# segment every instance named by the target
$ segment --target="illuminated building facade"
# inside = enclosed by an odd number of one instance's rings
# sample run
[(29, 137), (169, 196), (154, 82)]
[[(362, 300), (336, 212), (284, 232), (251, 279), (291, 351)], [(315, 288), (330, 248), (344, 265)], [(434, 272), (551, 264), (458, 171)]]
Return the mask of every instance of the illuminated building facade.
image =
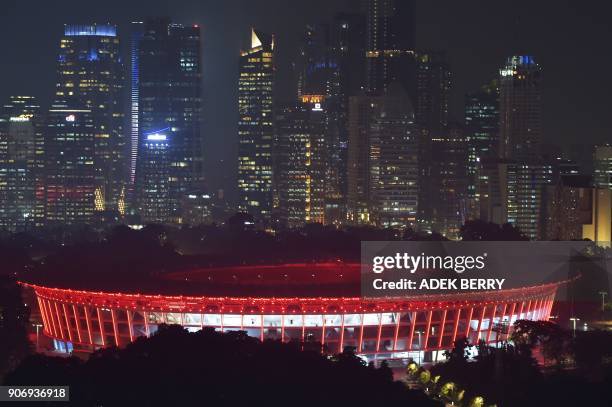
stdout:
[(378, 99), (370, 124), (369, 159), (369, 185), (371, 190), (369, 206), (372, 219), (377, 226), (403, 229), (409, 227), (414, 228), (416, 222), (418, 199), (418, 159), (417, 128), (414, 122), (414, 112), (410, 100), (400, 85), (391, 85), (388, 89), (386, 95)]
[(373, 95), (381, 95), (385, 93), (392, 82), (399, 82), (414, 103), (415, 97), (415, 48), (416, 26), (415, 20), (416, 12), (416, 0), (368, 0), (365, 2), (367, 19), (366, 24), (366, 41), (367, 93)]
[(465, 223), (466, 217), (468, 182), (467, 172), (468, 146), (462, 125), (452, 123), (432, 139), (432, 154), (431, 177), (427, 181), (433, 188), (431, 214), (432, 212), (432, 229), (450, 239), (458, 239), (460, 227)]
[(595, 242), (600, 246), (611, 248), (612, 238), (612, 189), (602, 189), (594, 188), (592, 191), (592, 215), (591, 222), (588, 224), (583, 226), (583, 238), (589, 239)]
[[(136, 180), (137, 196), (144, 199), (138, 202), (142, 217), (149, 220), (154, 212), (153, 218), (164, 219), (164, 223), (182, 223), (181, 201), (187, 195), (203, 188), (204, 179), (203, 168), (203, 147), (201, 129), (201, 111), (202, 107), (201, 84), (201, 34), (199, 26), (187, 26), (172, 23), (166, 18), (157, 18), (145, 21), (138, 51), (138, 128), (140, 140), (136, 168)], [(146, 171), (159, 171), (159, 166), (152, 170), (144, 157), (151, 152), (150, 136), (155, 134), (166, 136), (163, 154), (167, 156), (166, 167), (162, 172), (168, 176), (159, 187), (158, 204), (145, 197), (155, 188), (149, 183), (156, 179), (162, 180), (158, 174), (150, 174)], [(159, 209), (162, 204), (167, 206), (165, 210)]]
[[(101, 292), (94, 290), (83, 291), (32, 285), (42, 317), (44, 334), (54, 339), (56, 348), (87, 352), (109, 346), (123, 347), (140, 337), (153, 335), (161, 324), (177, 324), (192, 332), (207, 328), (223, 332), (243, 330), (250, 336), (265, 340), (295, 341), (320, 343), (326, 352), (337, 353), (352, 346), (357, 354), (369, 360), (411, 358), (420, 362), (444, 360), (443, 351), (451, 349), (456, 339), (466, 337), (472, 343), (484, 342), (493, 344), (508, 340), (514, 322), (519, 319), (548, 320), (553, 305), (558, 283), (544, 285), (498, 291), (494, 296), (472, 293), (369, 299), (345, 295), (281, 296), (180, 296)], [(360, 265), (310, 264), (229, 268), (223, 272), (238, 281), (249, 275), (270, 275), (304, 275), (306, 285), (311, 274), (327, 276), (326, 284), (333, 278), (347, 278), (351, 273), (350, 269)]]
[(478, 206), (480, 198), (479, 182), (481, 163), (484, 158), (498, 157), (499, 133), (499, 89), (496, 80), (491, 83), (482, 87), (479, 91), (467, 94), (465, 98), (465, 110), (464, 115), (466, 131), (466, 138), (468, 153), (468, 167), (467, 165), (469, 209), (472, 218), (479, 218), (478, 214), (479, 210)]
[(35, 98), (31, 96), (11, 96), (7, 102), (1, 107), (0, 114), (0, 229), (12, 232), (21, 232), (41, 225), (43, 212), (41, 205), (44, 201), (36, 199), (42, 188), (43, 146), (40, 108)]
[(419, 51), (416, 57), (416, 84), (415, 121), (420, 127), (418, 140), (419, 156), (419, 201), (418, 228), (424, 231), (431, 231), (435, 215), (432, 210), (436, 204), (437, 192), (430, 179), (437, 174), (433, 172), (436, 159), (433, 155), (433, 139), (444, 138), (447, 131), (449, 111), (449, 101), (451, 86), (451, 74), (449, 65), (445, 54), (441, 52)]
[(593, 181), (595, 188), (612, 189), (612, 145), (601, 145), (595, 147), (593, 159)]
[(97, 129), (94, 123), (95, 115), (91, 109), (84, 107), (77, 101), (70, 99), (66, 101), (56, 101), (49, 110), (44, 135), (45, 162), (44, 167), (44, 186), (45, 222), (46, 226), (76, 225), (90, 223), (95, 209), (95, 199), (101, 199), (100, 195), (96, 195), (96, 181), (95, 154)]
[(120, 46), (115, 25), (93, 25), (66, 25), (60, 44), (58, 60), (56, 95), (57, 100), (73, 100), (83, 108), (90, 109), (95, 133), (94, 163), (95, 173), (95, 210), (125, 212), (125, 189), (127, 182), (128, 145), (124, 129), (124, 68), (120, 53)]
[(141, 22), (131, 22), (131, 29), (130, 58), (130, 122), (130, 159), (129, 178), (132, 190), (136, 180), (136, 174), (139, 140), (139, 108), (140, 66), (139, 49), (144, 30), (144, 24)]
[(275, 156), (278, 162), (277, 187), (279, 199), (279, 217), (281, 224), (290, 228), (303, 226), (307, 223), (325, 223), (325, 186), (328, 180), (326, 176), (326, 141), (325, 137), (326, 121), (325, 103), (323, 95), (302, 95), (301, 102), (280, 109), (276, 116), (276, 127), (277, 135)]
[(385, 96), (358, 96), (350, 98), (349, 121), (348, 192), (348, 207), (349, 221), (356, 224), (369, 224), (384, 227), (406, 228), (415, 225), (418, 206), (418, 129), (414, 122), (414, 111), (407, 95), (398, 83), (390, 86)]
[(542, 118), (541, 102), (541, 69), (532, 56), (513, 56), (508, 58), (505, 65), (500, 71), (500, 157), (515, 160), (519, 162), (533, 162), (538, 160), (540, 151)]
[(532, 240), (541, 240), (543, 235), (543, 229), (545, 224), (544, 215), (544, 188), (553, 183), (553, 167), (549, 164), (532, 164), (510, 163), (507, 167), (507, 182), (506, 186), (507, 192), (507, 222), (518, 228), (524, 234)]
[(545, 201), (543, 205), (546, 228), (543, 238), (546, 240), (558, 240), (562, 241), (579, 240), (583, 239), (583, 229), (584, 225), (591, 224), (592, 219), (593, 199), (593, 189), (591, 185), (591, 177), (587, 176), (571, 175), (562, 175), (554, 184), (545, 187)]
[(273, 204), (273, 168), (272, 155), (274, 136), (273, 100), (274, 76), (274, 37), (253, 29), (251, 33), (251, 47), (247, 50), (242, 52), (240, 57), (238, 91), (238, 108), (239, 112), (238, 133), (238, 174), (239, 208), (254, 216), (257, 222), (265, 224), (270, 222)]
[(170, 174), (171, 170), (170, 163), (170, 148), (171, 140), (169, 138), (170, 130), (168, 128), (149, 134), (145, 134), (141, 145), (140, 158), (140, 162), (141, 176), (139, 188), (139, 212), (143, 222), (148, 223), (158, 223), (164, 224), (172, 222), (173, 207), (170, 197)]

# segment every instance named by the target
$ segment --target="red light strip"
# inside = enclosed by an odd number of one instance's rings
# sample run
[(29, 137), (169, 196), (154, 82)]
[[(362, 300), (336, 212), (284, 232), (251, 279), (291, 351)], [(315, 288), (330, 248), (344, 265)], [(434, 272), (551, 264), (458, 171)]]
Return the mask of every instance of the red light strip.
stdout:
[(116, 346), (118, 347), (120, 346), (119, 341), (118, 327), (116, 319), (115, 310), (113, 309), (111, 309), (111, 316), (113, 328), (113, 332)]
[(412, 315), (410, 328), (409, 343), (407, 347), (407, 350), (412, 350), (413, 348), (413, 341), (415, 329), (417, 312), (411, 312)]
[(104, 326), (103, 328), (104, 323), (102, 319), (100, 309), (98, 308), (96, 308), (97, 315), (99, 328), (101, 337), (102, 346), (106, 346), (106, 340), (104, 330)]
[(473, 315), (474, 308), (472, 307), (471, 307), (468, 315), (466, 332), (465, 334), (465, 338), (469, 340), (470, 339), (469, 335), (470, 335), (471, 322)]
[(47, 334), (48, 336), (49, 332), (49, 327), (47, 319), (44, 311), (43, 308), (40, 297), (36, 296), (37, 300), (37, 301), (41, 315), (41, 318), (43, 322), (43, 332)]
[(126, 310), (128, 326), (129, 336), (130, 338), (130, 342), (134, 342), (133, 323), (132, 313), (130, 310)]
[(89, 341), (93, 348), (94, 345), (92, 333), (92, 329), (90, 315), (90, 311), (89, 307), (85, 306), (83, 306), (85, 314), (88, 333)]
[(428, 311), (426, 329), (424, 341), (424, 348), (427, 349), (428, 347), (428, 340), (430, 335), (431, 323), (433, 311), (431, 310)]
[(58, 323), (60, 334), (60, 338), (64, 340), (66, 339), (64, 335), (63, 329), (59, 312), (59, 309), (56, 301), (53, 302), (54, 306)]
[(72, 332), (70, 324), (68, 315), (66, 311), (66, 304), (64, 303), (62, 303), (62, 309), (68, 332), (68, 335), (70, 342), (73, 342)]
[[(458, 327), (461, 315), (462, 310), (463, 309), (459, 308), (455, 310), (455, 319), (454, 323), (453, 334), (451, 344), (453, 347), (457, 337), (457, 335)], [(468, 323), (469, 325), (469, 320)]]
[(401, 317), (401, 313), (395, 313), (397, 321), (396, 320), (396, 325), (394, 334), (393, 349), (395, 352), (397, 349), (397, 344), (399, 333)]
[(476, 331), (476, 344), (480, 339), (480, 335), (482, 323), (485, 315), (486, 307), (487, 306), (483, 306), (482, 309), (480, 319), (479, 319)]
[(492, 331), (496, 313), (497, 311), (498, 304), (494, 304), (492, 309), (492, 313), (489, 321), (489, 325), (486, 337), (486, 340), (487, 344), (490, 340), (490, 338)]
[(58, 336), (58, 331), (56, 327), (55, 321), (52, 310), (51, 309), (50, 301), (48, 300), (43, 300), (43, 303), (46, 303), (47, 311), (52, 323), (53, 334), (56, 338), (60, 336)]
[(82, 343), (81, 331), (80, 324), (80, 320), (77, 313), (75, 304), (72, 304), (72, 309), (75, 322), (76, 326), (76, 329), (78, 337), (79, 342)]
[(444, 329), (446, 322), (447, 312), (446, 308), (443, 312), (442, 322), (440, 326), (440, 332), (437, 347), (440, 348), (442, 347), (442, 343), (444, 334)]

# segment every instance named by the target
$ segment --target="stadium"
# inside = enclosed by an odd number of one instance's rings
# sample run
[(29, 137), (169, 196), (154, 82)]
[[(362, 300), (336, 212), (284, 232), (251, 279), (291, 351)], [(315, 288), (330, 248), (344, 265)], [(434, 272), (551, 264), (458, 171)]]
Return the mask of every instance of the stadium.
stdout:
[(519, 319), (548, 320), (560, 282), (491, 292), (480, 292), (369, 299), (359, 296), (360, 264), (320, 263), (219, 267), (161, 274), (143, 281), (96, 289), (94, 280), (67, 285), (36, 282), (21, 283), (33, 290), (40, 312), (44, 334), (52, 339), (55, 350), (63, 352), (90, 352), (103, 347), (124, 346), (140, 337), (154, 334), (160, 324), (179, 324), (194, 332), (208, 327), (223, 332), (241, 330), (262, 340), (296, 341), (321, 343), (326, 352), (337, 353), (348, 347), (368, 361), (386, 359), (413, 359), (426, 362), (440, 360), (444, 350), (450, 349), (456, 338), (467, 337), (472, 344), (482, 340), (494, 344), (508, 339), (513, 321)]

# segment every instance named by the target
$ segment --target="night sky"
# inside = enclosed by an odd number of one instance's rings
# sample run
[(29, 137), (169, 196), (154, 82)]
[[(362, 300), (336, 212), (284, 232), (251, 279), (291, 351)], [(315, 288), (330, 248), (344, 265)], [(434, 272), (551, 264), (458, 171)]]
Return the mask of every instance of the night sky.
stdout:
[[(237, 66), (239, 49), (247, 43), (250, 25), (276, 34), (279, 96), (287, 98), (292, 93), (290, 65), (305, 23), (324, 21), (337, 11), (358, 9), (360, 0), (185, 0), (163, 1), (159, 0), (37, 1), (2, 0), (0, 10), (0, 102), (13, 94), (27, 94), (39, 97), (46, 108), (53, 94), (55, 61), (64, 23), (110, 22), (118, 25), (123, 44), (127, 46), (128, 22), (158, 15), (169, 15), (176, 23), (201, 24), (203, 32), (204, 137), (207, 153), (208, 180), (211, 187), (234, 189), (237, 145)], [(506, 56), (516, 53), (530, 53), (543, 68), (544, 141), (568, 146), (578, 143), (598, 143), (612, 140), (612, 97), (612, 27), (608, 2), (592, 0), (570, 1), (493, 1), (419, 0), (417, 4), (417, 44), (419, 48), (447, 50), (454, 79), (451, 115), (456, 120), (462, 120), (463, 95), (495, 77)]]

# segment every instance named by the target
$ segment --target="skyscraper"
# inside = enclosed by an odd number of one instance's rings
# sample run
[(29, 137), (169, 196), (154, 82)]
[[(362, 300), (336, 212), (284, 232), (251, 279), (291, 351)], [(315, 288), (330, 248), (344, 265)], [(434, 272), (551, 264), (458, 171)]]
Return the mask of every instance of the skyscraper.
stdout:
[(129, 178), (132, 191), (136, 180), (136, 174), (139, 139), (139, 112), (140, 60), (139, 56), (140, 42), (143, 36), (144, 24), (141, 22), (131, 22), (131, 29), (130, 56), (130, 122), (130, 159)]
[(141, 210), (140, 214), (143, 222), (150, 223), (167, 223), (171, 218), (173, 207), (170, 201), (169, 187), (171, 166), (170, 165), (170, 150), (171, 140), (168, 139), (169, 129), (165, 129), (160, 131), (143, 135), (144, 139), (141, 145), (140, 164), (141, 171), (140, 188), (140, 200)]
[(593, 158), (593, 183), (596, 188), (608, 189), (612, 189), (612, 145), (601, 145), (595, 147)]
[(36, 226), (40, 226), (42, 221), (41, 200), (37, 200), (37, 195), (42, 187), (42, 158), (43, 148), (40, 108), (35, 98), (31, 96), (12, 96), (2, 107), (0, 113), (0, 228), (12, 232), (24, 231)]
[(371, 120), (369, 149), (370, 205), (373, 221), (377, 226), (403, 229), (408, 227), (414, 228), (416, 224), (418, 197), (418, 157), (417, 128), (414, 122), (414, 110), (407, 94), (401, 85), (397, 83), (389, 86), (385, 95), (379, 98), (374, 114)]
[(124, 69), (120, 54), (119, 41), (115, 25), (66, 25), (60, 44), (57, 73), (56, 98), (59, 103), (66, 102), (74, 106), (70, 108), (90, 109), (95, 143), (94, 149), (95, 195), (95, 211), (113, 210), (122, 213), (125, 208), (125, 189), (128, 174), (127, 145), (124, 130)]
[(449, 101), (451, 86), (451, 73), (445, 54), (441, 52), (429, 52), (419, 51), (416, 57), (416, 89), (415, 120), (419, 128), (418, 142), (419, 156), (419, 211), (418, 220), (420, 229), (430, 231), (434, 218), (433, 209), (437, 202), (433, 201), (439, 197), (430, 179), (434, 175), (433, 166), (438, 158), (434, 156), (433, 139), (443, 140), (448, 134), (446, 128), (449, 118)]
[(349, 129), (348, 215), (351, 222), (358, 224), (369, 224), (385, 227), (403, 228), (415, 226), (418, 201), (418, 158), (417, 128), (414, 122), (414, 111), (407, 95), (400, 84), (390, 85), (385, 96), (356, 96), (350, 98)]
[(532, 56), (513, 56), (508, 58), (505, 65), (500, 71), (500, 155), (505, 158), (516, 160), (520, 162), (535, 161), (539, 159), (539, 151), (542, 135), (541, 122), (542, 118), (541, 105), (541, 69)]
[(325, 141), (326, 117), (324, 110), (324, 100), (314, 101), (312, 97), (303, 94), (303, 99), (298, 103), (285, 106), (279, 110), (276, 116), (276, 126), (277, 136), (275, 154), (278, 165), (277, 186), (279, 198), (279, 218), (282, 224), (289, 227), (300, 227), (307, 223), (325, 223), (326, 145)]
[[(196, 26), (187, 26), (172, 23), (166, 18), (148, 19), (144, 25), (144, 30), (138, 49), (138, 71), (139, 149), (136, 176), (138, 203), (139, 210), (145, 220), (152, 211), (164, 215), (154, 217), (156, 222), (169, 223), (179, 223), (183, 221), (180, 209), (182, 199), (189, 194), (204, 189), (203, 158), (203, 147), (201, 129), (201, 79), (200, 28)], [(164, 147), (167, 169), (153, 168), (145, 164), (146, 158), (140, 158), (148, 155), (153, 145), (148, 137), (153, 134), (163, 134), (166, 138)], [(153, 203), (147, 197), (146, 187), (151, 190), (147, 183), (159, 176), (146, 171), (160, 171), (164, 174), (168, 174), (167, 187), (159, 186), (159, 191), (167, 191), (167, 196), (160, 192), (159, 198), (167, 207), (163, 210), (158, 210), (159, 203)]]
[(554, 182), (553, 166), (549, 164), (510, 163), (507, 167), (507, 222), (511, 223), (532, 240), (542, 239), (545, 224), (544, 213), (544, 189)]
[(432, 139), (432, 156), (434, 157), (431, 168), (431, 177), (425, 181), (430, 184), (433, 192), (432, 201), (432, 229), (451, 239), (458, 239), (459, 231), (466, 219), (467, 185), (468, 181), (466, 164), (467, 160), (467, 144), (463, 126), (459, 124), (450, 123), (439, 135)]
[(466, 130), (466, 138), (468, 153), (467, 175), (468, 179), (468, 195), (472, 218), (479, 218), (478, 204), (480, 200), (479, 181), (481, 164), (485, 158), (493, 158), (498, 156), (499, 136), (499, 90), (497, 81), (493, 81), (484, 86), (478, 91), (467, 94), (465, 98), (465, 110), (464, 115)]
[(239, 69), (238, 94), (238, 105), (239, 111), (238, 134), (239, 143), (238, 150), (238, 175), (239, 205), (240, 209), (246, 211), (254, 216), (257, 221), (265, 223), (270, 221), (272, 212), (273, 172), (272, 154), (274, 135), (273, 102), (274, 74), (274, 36), (252, 29), (251, 34), (251, 47), (241, 53)]
[(90, 223), (95, 209), (95, 205), (100, 205), (99, 198), (95, 192), (99, 186), (96, 176), (95, 158), (96, 138), (98, 130), (94, 120), (96, 116), (92, 109), (83, 106), (72, 98), (65, 101), (56, 100), (49, 110), (44, 135), (45, 165), (44, 193), (45, 211), (45, 222), (47, 226), (69, 226)]
[(415, 61), (414, 57), (416, 32), (415, 15), (416, 2), (412, 0), (366, 0), (367, 21), (366, 42), (367, 78), (367, 93), (374, 95), (383, 95), (392, 82), (398, 82), (403, 86), (405, 91), (414, 103), (415, 97)]

